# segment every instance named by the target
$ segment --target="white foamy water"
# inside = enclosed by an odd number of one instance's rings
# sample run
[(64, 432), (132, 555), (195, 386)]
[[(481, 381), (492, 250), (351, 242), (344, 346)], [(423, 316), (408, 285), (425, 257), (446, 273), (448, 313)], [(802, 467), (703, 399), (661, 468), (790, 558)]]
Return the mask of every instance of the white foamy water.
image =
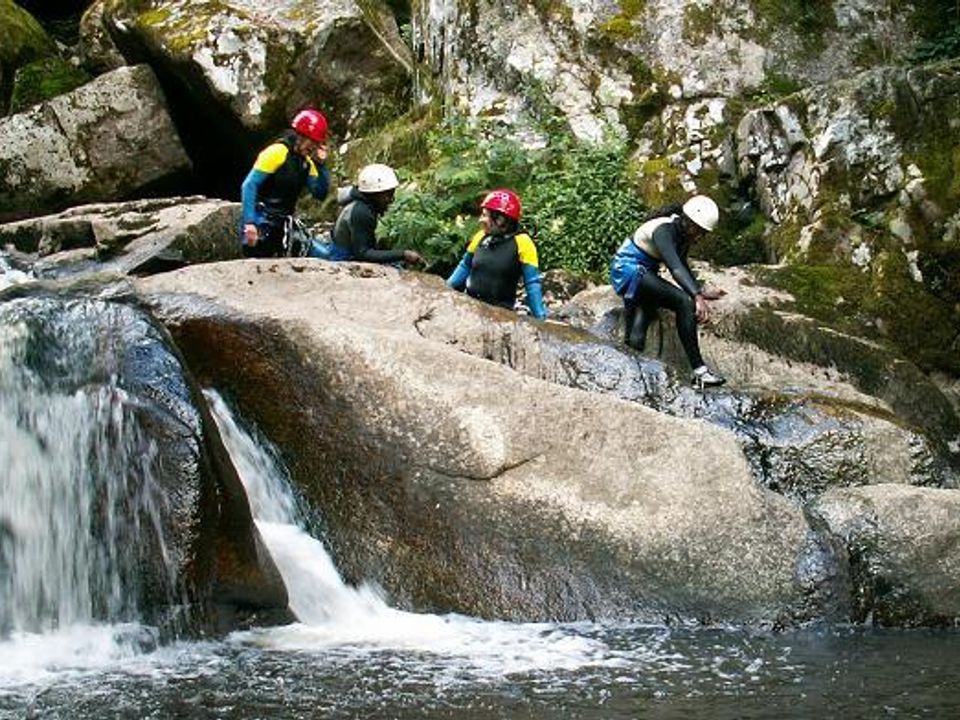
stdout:
[(235, 633), (233, 640), (270, 648), (303, 651), (346, 648), (359, 652), (398, 651), (438, 655), (457, 659), (459, 665), (475, 674), (496, 676), (545, 669), (569, 669), (600, 664), (615, 665), (621, 662), (604, 643), (575, 633), (575, 626), (529, 623), (488, 622), (454, 614), (438, 615), (405, 612), (390, 607), (374, 587), (355, 588), (344, 583), (322, 543), (305, 532), (297, 523), (296, 505), (285, 477), (272, 456), (237, 425), (222, 399), (215, 392), (206, 392), (223, 438), (248, 491), (258, 528), (286, 584), (292, 609), (301, 622), (290, 626)]
[(144, 629), (136, 624), (107, 626), (75, 624), (63, 629), (46, 633), (16, 633), (0, 644), (0, 685), (36, 683), (68, 673), (80, 673), (95, 669), (100, 670), (121, 665), (143, 652), (142, 645), (138, 640)]
[(30, 275), (21, 271), (11, 268), (6, 258), (0, 253), (0, 290), (10, 286), (31, 281), (35, 279)]

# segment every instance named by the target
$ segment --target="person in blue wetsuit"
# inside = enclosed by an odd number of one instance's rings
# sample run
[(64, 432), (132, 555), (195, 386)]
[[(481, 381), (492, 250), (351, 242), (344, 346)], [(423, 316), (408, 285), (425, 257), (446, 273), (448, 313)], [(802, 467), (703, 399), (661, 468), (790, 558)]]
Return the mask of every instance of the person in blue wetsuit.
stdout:
[(487, 194), (481, 205), (480, 229), (469, 241), (465, 254), (447, 281), (447, 285), (456, 290), (465, 290), (468, 295), (491, 304), (513, 309), (516, 302), (518, 280), (522, 278), (525, 286), (527, 304), (531, 314), (540, 320), (547, 317), (542, 294), (542, 284), (536, 247), (529, 235), (520, 229), (521, 204), (518, 196), (512, 190), (498, 189)]
[[(643, 351), (648, 326), (657, 315), (658, 308), (667, 308), (675, 313), (678, 336), (693, 370), (692, 382), (700, 387), (722, 385), (726, 380), (704, 363), (700, 350), (696, 323), (705, 323), (709, 318), (708, 301), (717, 299), (723, 295), (723, 291), (703, 288), (690, 270), (687, 261), (688, 250), (703, 235), (714, 230), (719, 220), (719, 210), (715, 202), (707, 196), (698, 195), (692, 197), (670, 214), (648, 220), (623, 242), (613, 258), (610, 269), (611, 284), (624, 301), (624, 342), (635, 349)], [(671, 284), (659, 276), (660, 265), (666, 265), (677, 285)]]
[(301, 111), (294, 117), (289, 130), (259, 153), (253, 166), (243, 182), (241, 190), (242, 211), (241, 232), (242, 253), (247, 257), (275, 257), (284, 254), (283, 237), (285, 222), (294, 212), (297, 200), (306, 187), (315, 199), (325, 199), (329, 186), (329, 173), (325, 165), (326, 156), (327, 120), (320, 111), (310, 108)]

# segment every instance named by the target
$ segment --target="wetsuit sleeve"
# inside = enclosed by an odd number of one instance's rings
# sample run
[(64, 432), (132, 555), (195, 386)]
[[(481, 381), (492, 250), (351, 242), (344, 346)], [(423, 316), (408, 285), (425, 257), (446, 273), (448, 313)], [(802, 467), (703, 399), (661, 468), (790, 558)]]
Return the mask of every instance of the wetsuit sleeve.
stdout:
[(454, 271), (447, 279), (446, 284), (450, 287), (456, 290), (462, 290), (465, 288), (472, 266), (474, 256), (476, 249), (483, 238), (484, 234), (482, 230), (475, 233), (468, 242), (465, 254), (461, 259)]
[(524, 233), (516, 236), (517, 247), (527, 299), (527, 304), (532, 314), (539, 319), (544, 319), (547, 313), (543, 302), (542, 291), (542, 282), (538, 264), (538, 257), (536, 247), (530, 237)]
[(701, 288), (688, 267), (680, 255), (677, 248), (677, 230), (672, 224), (663, 224), (654, 231), (652, 239), (657, 250), (673, 277), (681, 288), (691, 296), (695, 296), (701, 292)]
[(244, 225), (256, 222), (256, 202), (259, 189), (263, 183), (269, 176), (266, 172), (253, 168), (250, 171), (243, 182), (241, 189), (242, 215), (242, 224)]
[(325, 164), (318, 167), (312, 159), (308, 159), (309, 169), (306, 183), (308, 190), (315, 199), (321, 200), (325, 198), (329, 189), (329, 171)]
[(447, 278), (446, 283), (448, 286), (456, 290), (462, 290), (464, 289), (472, 267), (473, 256), (473, 252), (466, 252), (451, 275)]
[(527, 264), (521, 264), (522, 272), (526, 294), (527, 304), (530, 311), (533, 316), (538, 319), (545, 319), (547, 315), (546, 308), (543, 301), (541, 276), (538, 268), (532, 266)]
[(377, 250), (375, 233), (377, 222), (376, 216), (371, 211), (362, 211), (358, 206), (357, 211), (352, 213), (350, 218), (351, 226), (350, 251), (352, 259), (377, 263), (386, 263), (403, 261), (404, 252), (402, 249), (386, 250)]

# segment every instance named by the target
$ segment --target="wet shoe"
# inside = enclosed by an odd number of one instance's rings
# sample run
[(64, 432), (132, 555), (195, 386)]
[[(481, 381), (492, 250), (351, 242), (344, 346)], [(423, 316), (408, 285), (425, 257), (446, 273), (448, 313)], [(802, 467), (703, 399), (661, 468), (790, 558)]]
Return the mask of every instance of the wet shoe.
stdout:
[(706, 366), (702, 366), (693, 371), (691, 381), (694, 386), (702, 389), (708, 387), (714, 387), (722, 385), (727, 381), (724, 377), (712, 371)]

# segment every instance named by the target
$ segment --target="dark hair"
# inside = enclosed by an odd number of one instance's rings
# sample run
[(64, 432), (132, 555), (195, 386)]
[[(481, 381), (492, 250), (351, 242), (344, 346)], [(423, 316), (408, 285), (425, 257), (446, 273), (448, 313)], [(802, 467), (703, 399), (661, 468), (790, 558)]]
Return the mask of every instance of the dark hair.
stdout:
[(511, 217), (500, 211), (495, 210), (488, 208), (484, 208), (489, 214), (497, 219), (498, 223), (503, 225), (506, 233), (509, 234), (516, 234), (519, 232), (520, 228), (519, 222)]

